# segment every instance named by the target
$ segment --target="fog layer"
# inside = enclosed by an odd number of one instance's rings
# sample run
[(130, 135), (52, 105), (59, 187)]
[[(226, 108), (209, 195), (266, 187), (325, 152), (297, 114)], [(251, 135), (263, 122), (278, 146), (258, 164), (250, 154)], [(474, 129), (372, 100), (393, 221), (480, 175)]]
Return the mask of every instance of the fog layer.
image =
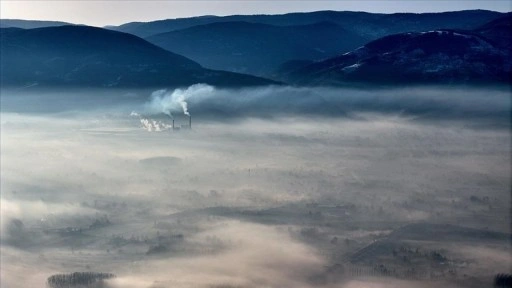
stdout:
[[(44, 287), (48, 276), (81, 271), (109, 272), (117, 277), (102, 284), (108, 287), (481, 287), (490, 285), (495, 274), (510, 271), (510, 232), (510, 141), (508, 115), (511, 100), (506, 90), (417, 88), (389, 90), (309, 89), (286, 87), (232, 90), (219, 90), (206, 84), (178, 90), (140, 91), (111, 91), (36, 92), (6, 91), (2, 94), (1, 131), (1, 287)], [(172, 130), (170, 113), (177, 127), (187, 127), (186, 111), (192, 115), (192, 129)]]

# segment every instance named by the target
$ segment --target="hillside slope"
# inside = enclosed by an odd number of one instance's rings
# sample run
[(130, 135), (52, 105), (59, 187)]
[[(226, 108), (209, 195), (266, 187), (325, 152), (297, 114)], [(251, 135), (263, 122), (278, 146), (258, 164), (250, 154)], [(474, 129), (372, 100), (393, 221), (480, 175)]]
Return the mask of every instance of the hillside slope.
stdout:
[(61, 26), (34, 29), (0, 28), (1, 44), (1, 76), (2, 86), (25, 86), (30, 85), (49, 86), (124, 87), (174, 86), (187, 85), (200, 82), (215, 85), (240, 86), (269, 84), (275, 82), (247, 75), (205, 69), (195, 62), (185, 57), (169, 52), (133, 35), (98, 28), (83, 26)]
[(209, 68), (267, 76), (284, 62), (296, 59), (317, 60), (328, 58), (343, 52), (349, 51), (367, 42), (368, 40), (331, 22), (321, 22), (309, 25), (295, 26), (280, 26), (243, 22), (223, 22), (205, 25), (201, 25), (182, 30), (159, 34), (146, 38), (150, 42), (161, 47), (188, 57)]
[[(502, 43), (508, 43), (506, 39), (500, 36), (499, 30), (502, 26), (499, 21), (494, 29), (490, 23), (485, 28), (472, 31), (450, 30), (440, 30), (404, 33), (387, 36), (371, 42), (355, 50), (336, 57), (304, 66), (282, 75), (284, 79), (297, 84), (314, 85), (337, 85), (356, 82), (398, 84), (415, 83), (510, 83), (512, 62), (509, 49)], [(492, 40), (483, 35), (495, 35)]]

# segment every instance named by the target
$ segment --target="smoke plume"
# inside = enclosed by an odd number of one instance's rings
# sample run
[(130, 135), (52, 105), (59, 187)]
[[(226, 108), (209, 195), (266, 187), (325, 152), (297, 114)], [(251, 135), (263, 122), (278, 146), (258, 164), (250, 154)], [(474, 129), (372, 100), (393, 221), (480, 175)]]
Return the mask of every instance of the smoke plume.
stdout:
[(140, 114), (134, 111), (132, 111), (129, 116), (138, 117), (142, 128), (150, 132), (156, 131), (157, 132), (163, 131), (172, 128), (172, 125), (170, 125), (158, 120), (150, 119), (144, 117)]
[(181, 110), (185, 115), (190, 116), (188, 109), (188, 105), (187, 101), (192, 98), (207, 98), (213, 95), (214, 87), (204, 84), (196, 84), (184, 89), (176, 89), (171, 92), (165, 89), (156, 91), (152, 93), (150, 102), (146, 104), (146, 112), (153, 114), (163, 113), (173, 118), (173, 113)]

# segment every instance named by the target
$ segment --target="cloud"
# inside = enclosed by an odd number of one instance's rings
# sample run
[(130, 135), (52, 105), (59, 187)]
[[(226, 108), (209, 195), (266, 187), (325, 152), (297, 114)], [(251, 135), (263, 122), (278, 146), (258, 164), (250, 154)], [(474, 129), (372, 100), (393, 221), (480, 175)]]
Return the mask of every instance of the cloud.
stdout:
[(307, 277), (319, 272), (325, 263), (323, 259), (317, 255), (315, 251), (291, 238), (286, 230), (255, 224), (233, 221), (217, 223), (215, 226), (193, 237), (192, 242), (199, 246), (204, 246), (209, 239), (216, 239), (226, 245), (225, 249), (211, 255), (201, 255), (160, 260), (150, 260), (141, 265), (139, 270), (125, 277), (121, 275), (119, 278), (111, 281), (112, 287), (129, 287), (124, 283), (140, 283), (141, 287), (146, 287), (154, 281), (158, 283), (163, 287), (212, 287), (224, 285), (230, 287), (309, 287), (307, 283)]

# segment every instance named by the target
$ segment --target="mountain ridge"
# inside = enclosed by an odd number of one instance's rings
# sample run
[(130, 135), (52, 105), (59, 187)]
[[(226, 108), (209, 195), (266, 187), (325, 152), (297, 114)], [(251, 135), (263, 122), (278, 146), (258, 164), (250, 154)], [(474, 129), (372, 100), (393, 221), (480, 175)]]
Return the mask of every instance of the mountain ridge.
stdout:
[(347, 83), (382, 83), (402, 85), (416, 83), (464, 83), (468, 84), (489, 83), (510, 83), (512, 63), (509, 50), (496, 45), (475, 31), (467, 31), (443, 29), (423, 32), (412, 32), (390, 35), (368, 43), (362, 47), (336, 57), (313, 63), (288, 72), (284, 78), (291, 82), (309, 85), (343, 85)]
[(176, 52), (194, 60), (209, 68), (226, 70), (268, 77), (281, 63), (295, 59), (320, 60), (337, 54), (341, 51), (348, 51), (367, 42), (367, 39), (355, 34), (332, 22), (325, 21), (306, 25), (294, 26), (279, 26), (241, 21), (234, 22), (220, 22), (196, 26), (185, 29), (159, 34), (146, 38), (146, 40), (167, 50)]
[(37, 20), (12, 19), (0, 19), (0, 28), (17, 28), (30, 29), (48, 27), (60, 26), (69, 25), (77, 25), (72, 23), (59, 21)]
[(215, 85), (225, 85), (229, 86), (274, 84), (278, 82), (247, 75), (206, 69), (197, 63), (183, 56), (167, 51), (131, 34), (113, 31), (97, 27), (68, 25), (64, 26), (29, 29), (9, 28), (1, 28), (1, 46), (2, 86), (24, 86), (28, 85), (57, 86), (143, 87), (156, 86), (170, 86), (189, 85), (200, 82)]
[(338, 24), (346, 28), (351, 28), (362, 36), (376, 39), (385, 35), (407, 32), (405, 27), (413, 28), (417, 31), (444, 28), (472, 29), (501, 16), (505, 13), (481, 9), (430, 13), (395, 13), (389, 14), (354, 11), (343, 11), (325, 10), (309, 12), (297, 12), (282, 14), (237, 15), (198, 17), (191, 17), (171, 19), (166, 19), (144, 22), (131, 22), (116, 26), (109, 26), (109, 29), (130, 33), (143, 37), (188, 28), (193, 26), (219, 22), (243, 21), (280, 26), (299, 25), (310, 24), (321, 21), (330, 21)]

